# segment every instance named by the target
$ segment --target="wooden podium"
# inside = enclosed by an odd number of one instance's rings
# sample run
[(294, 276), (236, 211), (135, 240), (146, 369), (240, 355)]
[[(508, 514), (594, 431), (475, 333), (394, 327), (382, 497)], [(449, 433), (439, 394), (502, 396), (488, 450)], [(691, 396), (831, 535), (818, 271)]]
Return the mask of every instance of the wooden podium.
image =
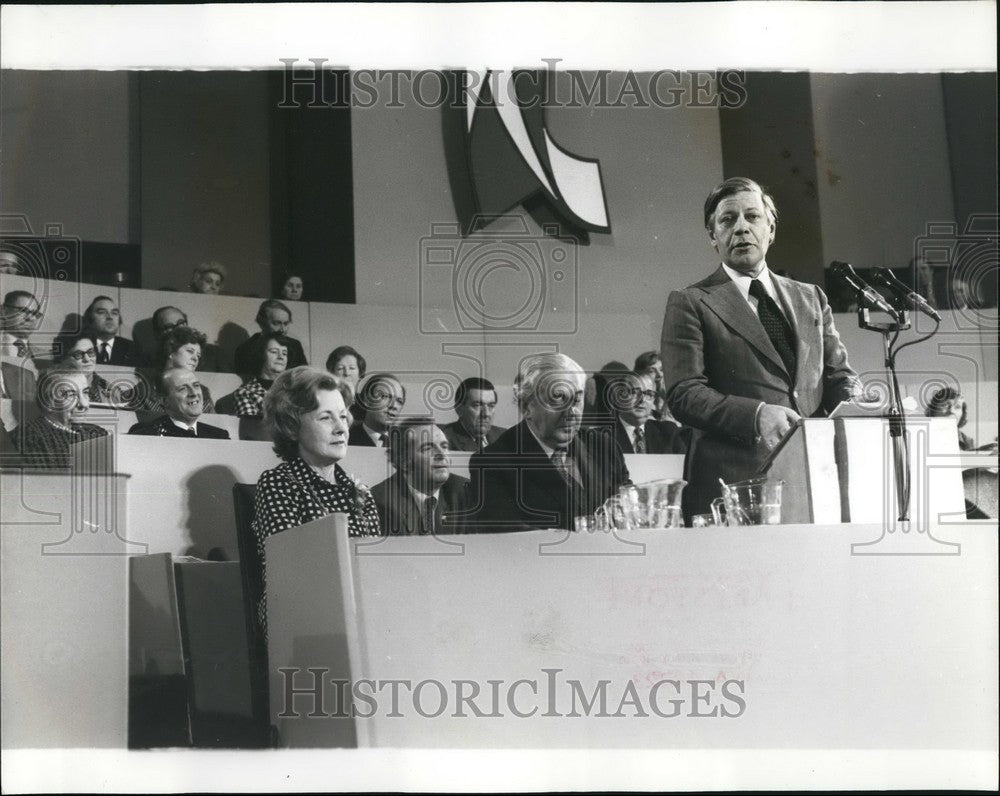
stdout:
[(933, 529), (962, 552), (956, 556), (856, 556), (852, 547), (877, 535), (877, 527), (840, 524), (632, 531), (623, 536), (546, 531), (461, 536), (348, 538), (343, 517), (332, 516), (267, 539), (270, 710), (281, 746), (418, 748), (838, 749), (842, 750), (995, 749), (997, 741), (997, 538), (995, 527), (963, 522)]
[[(782, 519), (783, 523), (881, 523), (891, 525), (898, 515), (894, 484), (894, 469), (888, 431), (888, 420), (878, 417), (849, 417), (833, 419), (803, 419), (773, 452), (766, 470), (769, 477), (783, 480)], [(965, 512), (962, 467), (954, 418), (930, 418), (914, 416), (906, 418), (910, 460), (911, 484), (910, 518), (914, 527), (925, 529), (931, 524), (963, 518)]]

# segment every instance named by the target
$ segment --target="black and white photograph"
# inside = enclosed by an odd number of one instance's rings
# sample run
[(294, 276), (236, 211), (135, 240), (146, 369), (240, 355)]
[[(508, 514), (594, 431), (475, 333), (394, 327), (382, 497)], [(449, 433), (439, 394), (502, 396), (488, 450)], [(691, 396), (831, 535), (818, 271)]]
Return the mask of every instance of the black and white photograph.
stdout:
[(735, 2), (709, 3), (330, 3), (0, 7), (0, 634), (2, 792), (994, 790), (998, 787), (998, 254), (996, 4), (991, 2)]

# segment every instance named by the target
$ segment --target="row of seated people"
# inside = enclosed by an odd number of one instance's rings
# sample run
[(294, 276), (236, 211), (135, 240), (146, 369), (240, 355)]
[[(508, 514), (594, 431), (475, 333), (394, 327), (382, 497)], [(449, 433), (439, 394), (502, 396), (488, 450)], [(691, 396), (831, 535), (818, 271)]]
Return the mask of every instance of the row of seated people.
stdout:
[[(193, 270), (188, 286), (189, 292), (206, 295), (222, 295), (228, 275), (228, 269), (217, 261), (207, 261), (199, 264)], [(278, 294), (278, 298), (289, 301), (305, 301), (305, 280), (296, 273), (289, 272), (284, 275)], [(17, 252), (0, 247), (0, 275), (26, 276), (30, 274), (32, 269), (23, 262)], [(160, 290), (173, 291), (175, 288), (165, 287)]]
[[(53, 341), (51, 356), (56, 361), (68, 355), (76, 337), (89, 337), (94, 345), (97, 364), (133, 367), (159, 368), (172, 352), (164, 349), (166, 339), (171, 332), (189, 328), (187, 314), (180, 308), (168, 305), (157, 308), (147, 324), (151, 332), (143, 347), (121, 334), (123, 321), (121, 310), (110, 296), (96, 296), (80, 317), (72, 313), (62, 321), (63, 331)], [(289, 368), (308, 363), (302, 344), (290, 334), (293, 316), (289, 305), (277, 299), (269, 299), (261, 303), (255, 318), (259, 331), (239, 344), (233, 353), (232, 363), (227, 361), (218, 347), (207, 343), (205, 335), (195, 333), (200, 350), (198, 369), (210, 372), (233, 372), (246, 379), (256, 375), (256, 356), (263, 334), (280, 333), (287, 338)], [(39, 372), (46, 353), (33, 339), (43, 320), (43, 310), (37, 298), (28, 290), (14, 290), (5, 294), (0, 322), (0, 354), (10, 359), (17, 359), (23, 367)]]

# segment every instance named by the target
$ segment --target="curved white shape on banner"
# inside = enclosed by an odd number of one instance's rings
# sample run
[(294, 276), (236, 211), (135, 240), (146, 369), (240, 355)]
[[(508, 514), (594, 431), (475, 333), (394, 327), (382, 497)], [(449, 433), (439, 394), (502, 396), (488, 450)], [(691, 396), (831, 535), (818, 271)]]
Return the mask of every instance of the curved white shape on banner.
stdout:
[(602, 186), (599, 163), (580, 159), (572, 156), (561, 149), (553, 142), (546, 127), (543, 131), (551, 170), (563, 201), (580, 219), (599, 227), (608, 227), (608, 221)]
[[(516, 102), (512, 101), (499, 101), (494, 97), (494, 105), (509, 135), (526, 163), (553, 198), (558, 198), (546, 172), (533, 147), (524, 122), (521, 111)], [(512, 72), (504, 69), (505, 89), (507, 98), (515, 97)]]

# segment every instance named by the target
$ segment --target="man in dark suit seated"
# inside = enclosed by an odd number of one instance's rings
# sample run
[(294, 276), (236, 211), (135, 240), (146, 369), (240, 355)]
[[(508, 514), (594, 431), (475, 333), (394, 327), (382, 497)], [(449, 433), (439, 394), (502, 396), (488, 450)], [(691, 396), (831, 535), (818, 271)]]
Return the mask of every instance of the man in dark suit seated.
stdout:
[(292, 314), (287, 305), (277, 299), (268, 299), (261, 303), (255, 319), (261, 330), (237, 347), (234, 356), (234, 369), (237, 374), (248, 379), (258, 375), (260, 353), (258, 349), (263, 345), (263, 335), (269, 333), (280, 333), (287, 338), (288, 352), (287, 370), (298, 366), (308, 364), (300, 341), (289, 336), (289, 330), (292, 323)]
[(431, 417), (412, 417), (403, 419), (390, 428), (388, 452), (389, 461), (397, 469), (393, 475), (371, 489), (378, 510), (382, 531), (386, 534), (427, 534), (460, 532), (464, 529), (465, 513), (470, 507), (470, 480), (450, 473), (449, 446), (444, 434)]
[(657, 393), (654, 377), (647, 373), (628, 372), (612, 378), (608, 390), (612, 411), (615, 415), (614, 432), (616, 442), (623, 453), (656, 454), (686, 454), (690, 443), (691, 429), (687, 427), (678, 427), (674, 422), (655, 420), (652, 416)]
[(136, 367), (147, 364), (146, 358), (132, 340), (119, 335), (122, 321), (120, 310), (112, 298), (105, 296), (97, 296), (85, 310), (83, 317), (84, 328), (93, 341), (96, 351), (98, 365), (116, 365)]
[(389, 429), (400, 414), (406, 399), (405, 389), (395, 376), (385, 373), (371, 374), (360, 386), (355, 402), (350, 409), (355, 420), (349, 431), (348, 446), (387, 447)]
[(223, 429), (199, 421), (203, 408), (203, 397), (202, 388), (196, 372), (183, 368), (174, 368), (166, 371), (161, 375), (158, 386), (168, 413), (151, 421), (133, 425), (129, 430), (128, 434), (159, 436), (218, 439), (230, 439), (229, 433)]
[(496, 440), (507, 429), (493, 425), (493, 416), (497, 403), (497, 394), (494, 385), (486, 378), (473, 377), (463, 380), (456, 391), (454, 407), (458, 420), (441, 427), (452, 451), (478, 452)]
[(685, 517), (708, 510), (710, 501), (721, 494), (720, 478), (729, 483), (756, 476), (771, 452), (801, 418), (824, 414), (860, 392), (860, 385), (837, 332), (826, 296), (819, 287), (780, 276), (770, 271), (764, 257), (775, 237), (777, 210), (771, 197), (754, 180), (738, 177), (725, 180), (711, 191), (704, 205), (702, 219), (722, 263), (710, 277), (668, 296), (661, 341), (668, 405), (675, 419), (700, 431), (686, 462), (687, 485), (683, 497)]
[(523, 421), (504, 432), (485, 450), (471, 456), (470, 469), (478, 505), (474, 529), (482, 531), (505, 531), (538, 528), (573, 528), (575, 516), (590, 515), (630, 479), (623, 457), (608, 429), (600, 427), (581, 428), (586, 377), (579, 365), (564, 354), (546, 353), (529, 356), (522, 362), (515, 389)]

